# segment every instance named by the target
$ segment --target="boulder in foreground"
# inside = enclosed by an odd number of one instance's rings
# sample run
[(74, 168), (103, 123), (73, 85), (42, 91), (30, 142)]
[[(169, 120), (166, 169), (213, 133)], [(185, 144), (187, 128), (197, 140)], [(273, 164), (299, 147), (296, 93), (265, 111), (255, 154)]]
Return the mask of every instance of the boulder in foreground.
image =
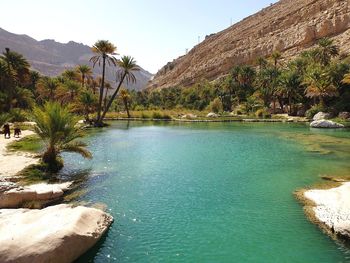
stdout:
[(317, 121), (321, 120), (328, 119), (330, 118), (330, 114), (329, 113), (319, 112), (318, 113), (314, 115), (313, 120), (313, 121)]
[(14, 262), (18, 263), (33, 262), (40, 263), (45, 262), (56, 263), (71, 262), (75, 260), (93, 246), (101, 237), (106, 231), (111, 224), (113, 220), (112, 216), (98, 209), (83, 207), (82, 206), (74, 207), (64, 204), (62, 204), (39, 210), (21, 209), (4, 209), (0, 210), (0, 227), (1, 231), (0, 240), (0, 262), (5, 263)]
[(322, 119), (324, 120), (319, 120), (311, 122), (310, 127), (315, 128), (344, 128), (344, 125), (328, 120), (326, 120)]

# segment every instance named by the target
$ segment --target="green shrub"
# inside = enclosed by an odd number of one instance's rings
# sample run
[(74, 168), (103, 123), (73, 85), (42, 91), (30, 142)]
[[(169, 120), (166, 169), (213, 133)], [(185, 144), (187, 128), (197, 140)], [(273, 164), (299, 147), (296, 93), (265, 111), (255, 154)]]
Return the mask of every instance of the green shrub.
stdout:
[(223, 106), (221, 100), (218, 98), (216, 98), (210, 103), (209, 108), (210, 110), (215, 113), (219, 113), (223, 111)]
[(16, 108), (14, 109), (12, 109), (9, 114), (10, 115), (9, 120), (9, 121), (14, 122), (21, 122), (26, 121), (28, 120), (27, 115), (24, 111)]
[(141, 111), (145, 110), (144, 106), (140, 105), (136, 105), (134, 109), (136, 111)]
[(318, 104), (313, 106), (308, 110), (306, 111), (305, 115), (308, 119), (312, 119), (316, 113), (317, 114), (319, 112), (325, 112), (326, 110), (326, 108), (321, 105)]
[(268, 109), (262, 108), (260, 109), (259, 109), (255, 112), (255, 116), (259, 118), (271, 118), (271, 114), (266, 110)]
[(233, 113), (237, 115), (241, 115), (246, 114), (246, 109), (245, 105), (240, 105), (236, 107), (235, 107), (233, 111)]
[(21, 151), (38, 153), (43, 150), (43, 144), (41, 139), (36, 135), (31, 135), (23, 138), (18, 141), (14, 141), (7, 146), (8, 151), (9, 150), (16, 151)]
[(150, 116), (143, 112), (141, 114), (141, 118), (143, 119), (147, 119), (151, 117)]
[(10, 120), (10, 114), (6, 113), (2, 113), (1, 115), (0, 113), (0, 127), (2, 127), (6, 122)]
[(173, 118), (169, 115), (165, 113), (164, 113), (162, 118), (166, 120), (169, 120)]
[(153, 112), (152, 114), (152, 118), (155, 119), (162, 119), (162, 114), (159, 112)]
[(28, 166), (21, 171), (20, 171), (18, 175), (21, 176), (21, 183), (24, 184), (31, 184), (40, 182), (45, 181), (49, 181), (50, 175), (45, 171), (47, 171), (47, 167), (45, 164), (41, 163), (37, 164), (35, 164)]

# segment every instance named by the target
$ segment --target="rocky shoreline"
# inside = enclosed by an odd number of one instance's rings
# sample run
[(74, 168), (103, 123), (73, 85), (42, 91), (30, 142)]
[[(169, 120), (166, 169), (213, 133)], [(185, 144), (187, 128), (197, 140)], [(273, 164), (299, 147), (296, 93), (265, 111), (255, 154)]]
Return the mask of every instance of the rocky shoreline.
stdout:
[(295, 192), (296, 198), (303, 204), (305, 213), (310, 221), (316, 224), (330, 236), (336, 239), (350, 240), (350, 182), (345, 182), (342, 180), (333, 179), (335, 186), (327, 189), (303, 189)]
[[(0, 162), (2, 171), (0, 175), (0, 259), (0, 263), (15, 262), (72, 262), (78, 258), (97, 243), (113, 222), (113, 217), (103, 211), (94, 208), (64, 204), (49, 206), (51, 204), (57, 204), (62, 200), (64, 193), (70, 190), (73, 182), (55, 183), (57, 184), (42, 183), (22, 186), (17, 183), (19, 178), (15, 175), (29, 165), (38, 163), (38, 159), (34, 155), (7, 151), (7, 145), (17, 139), (12, 138), (8, 140), (0, 137)], [(23, 209), (23, 205), (28, 206), (28, 203), (35, 203), (44, 209)], [(23, 137), (34, 133), (29, 131), (23, 131)]]

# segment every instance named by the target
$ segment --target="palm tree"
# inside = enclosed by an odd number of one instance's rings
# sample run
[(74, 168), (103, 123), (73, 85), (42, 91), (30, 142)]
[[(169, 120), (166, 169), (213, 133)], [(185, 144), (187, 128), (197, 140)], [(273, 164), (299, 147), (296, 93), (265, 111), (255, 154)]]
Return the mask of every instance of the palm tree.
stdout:
[(56, 78), (44, 77), (40, 79), (38, 83), (38, 90), (39, 96), (38, 98), (43, 100), (44, 99), (48, 98), (49, 100), (53, 101), (55, 96), (55, 92), (60, 85), (60, 84)]
[(274, 67), (276, 70), (278, 63), (278, 62), (281, 58), (282, 56), (280, 52), (278, 51), (274, 51), (271, 56), (272, 60), (273, 58)]
[(324, 98), (329, 97), (333, 97), (338, 95), (338, 91), (337, 89), (332, 82), (332, 81), (328, 74), (323, 70), (319, 67), (316, 67), (309, 69), (305, 77), (304, 83), (306, 86), (305, 94), (306, 92), (306, 97), (313, 98), (318, 98), (320, 103), (323, 108), (325, 105)]
[(81, 74), (81, 84), (83, 88), (85, 85), (85, 81), (86, 77), (87, 77), (92, 74), (92, 72), (91, 68), (87, 65), (80, 65), (77, 67), (77, 71)]
[(116, 66), (116, 59), (112, 56), (117, 55), (116, 51), (117, 49), (113, 44), (106, 40), (98, 40), (92, 48), (92, 50), (96, 55), (91, 58), (90, 60), (93, 64), (93, 68), (98, 63), (99, 67), (100, 66), (102, 61), (102, 78), (100, 90), (98, 107), (97, 112), (97, 120), (96, 125), (101, 127), (102, 123), (101, 113), (102, 107), (102, 102), (104, 93), (105, 75), (105, 71), (106, 61), (108, 65), (112, 65)]
[(321, 64), (321, 65), (325, 66), (329, 65), (330, 62), (333, 57), (335, 57), (339, 55), (339, 50), (338, 46), (334, 45), (333, 40), (332, 40), (328, 38), (322, 38), (318, 43), (318, 48), (316, 48), (315, 54), (317, 59)]
[(80, 96), (76, 107), (77, 110), (83, 113), (87, 122), (91, 122), (90, 121), (89, 113), (90, 114), (94, 112), (96, 108), (97, 100), (95, 96), (91, 92), (87, 91), (83, 91)]
[(286, 71), (280, 76), (279, 81), (279, 85), (281, 93), (285, 95), (288, 99), (289, 109), (288, 113), (290, 114), (294, 111), (292, 111), (293, 99), (297, 97), (298, 96), (298, 92), (301, 85), (301, 81), (299, 76), (296, 72), (290, 71)]
[(268, 63), (265, 58), (261, 57), (258, 57), (256, 61), (256, 62), (259, 66), (259, 71), (262, 71), (265, 67), (266, 69), (266, 67)]
[(237, 100), (237, 103), (240, 104), (240, 101), (247, 97), (249, 93), (253, 92), (252, 87), (253, 81), (255, 77), (256, 73), (254, 69), (251, 66), (245, 65), (241, 66), (236, 66), (231, 70), (231, 74), (230, 76), (232, 80), (231, 83), (228, 83), (227, 87), (229, 87), (229, 91), (230, 95), (231, 96), (233, 92)]
[(76, 71), (68, 69), (66, 70), (62, 73), (62, 77), (65, 79), (69, 80), (73, 80), (77, 79), (77, 75)]
[(81, 88), (80, 87), (79, 83), (75, 81), (66, 81), (65, 84), (65, 86), (69, 92), (70, 97), (70, 101), (73, 101), (75, 97), (78, 93)]
[[(9, 84), (10, 83), (12, 83), (15, 77), (13, 70), (8, 71), (8, 69), (7, 65), (4, 60), (0, 57), (0, 90), (5, 90)], [(9, 74), (10, 72), (10, 76)]]
[(11, 51), (9, 48), (5, 48), (5, 52), (2, 53), (2, 57), (4, 61), (5, 61), (7, 65), (8, 70), (9, 74), (12, 69), (16, 72), (16, 76), (17, 78), (21, 78), (22, 77), (21, 75), (29, 73), (29, 68), (30, 66), (27, 60), (20, 54), (16, 52)]
[(342, 82), (342, 83), (346, 84), (350, 84), (350, 73), (346, 73), (348, 74), (345, 74), (343, 79)]
[(131, 98), (129, 94), (128, 90), (124, 89), (121, 89), (120, 92), (120, 96), (124, 104), (125, 108), (125, 110), (127, 111), (127, 115), (129, 119), (130, 117), (130, 115), (128, 105)]
[(261, 95), (260, 96), (263, 101), (265, 107), (269, 107), (270, 105), (271, 99), (274, 105), (274, 113), (275, 111), (276, 94), (277, 88), (277, 82), (280, 72), (274, 68), (273, 67), (269, 67), (260, 72), (256, 79), (257, 95)]
[(33, 116), (36, 123), (35, 131), (39, 135), (46, 145), (46, 149), (42, 157), (43, 163), (47, 165), (48, 172), (56, 172), (63, 167), (63, 163), (60, 157), (60, 153), (64, 151), (69, 152), (73, 152), (81, 154), (84, 158), (91, 158), (92, 156), (90, 152), (85, 148), (86, 144), (80, 141), (76, 141), (77, 138), (81, 138), (84, 135), (82, 130), (76, 126), (77, 120), (75, 116), (69, 112), (68, 107), (63, 107), (57, 103), (53, 102), (47, 102), (43, 108), (39, 107), (35, 107), (33, 111)]
[(104, 98), (103, 108), (106, 108), (108, 95), (110, 89), (111, 91), (112, 87), (110, 83), (109, 82), (105, 82), (105, 87), (106, 91), (104, 97)]
[(30, 89), (33, 91), (35, 91), (36, 85), (38, 82), (40, 78), (40, 73), (36, 71), (30, 71), (29, 75), (30, 79)]
[(4, 90), (5, 94), (3, 94), (3, 97), (6, 97), (6, 101), (4, 107), (7, 111), (12, 109), (15, 93), (16, 86), (25, 86), (27, 79), (29, 75), (29, 68), (30, 66), (27, 60), (20, 54), (16, 52), (11, 51), (9, 48), (5, 48), (5, 50), (0, 56), (0, 89)]
[(102, 123), (102, 122), (112, 103), (117, 95), (120, 88), (124, 81), (125, 79), (126, 83), (134, 83), (136, 82), (136, 78), (134, 74), (134, 71), (139, 71), (140, 69), (137, 65), (135, 59), (129, 56), (123, 56), (118, 62), (119, 70), (118, 68), (117, 75), (117, 80), (119, 80), (119, 83), (117, 88), (110, 99), (99, 121)]

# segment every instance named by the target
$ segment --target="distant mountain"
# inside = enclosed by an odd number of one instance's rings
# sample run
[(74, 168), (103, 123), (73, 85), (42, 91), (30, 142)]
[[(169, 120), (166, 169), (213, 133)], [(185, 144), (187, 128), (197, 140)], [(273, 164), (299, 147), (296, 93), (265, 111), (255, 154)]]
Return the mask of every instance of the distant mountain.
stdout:
[[(86, 64), (92, 66), (89, 60), (93, 54), (89, 46), (71, 41), (65, 44), (57, 42), (53, 40), (46, 40), (38, 41), (26, 35), (17, 35), (0, 28), (0, 51), (3, 52), (7, 46), (9, 48), (13, 51), (23, 54), (30, 63), (32, 68), (44, 75), (51, 76), (55, 76), (60, 74), (65, 70), (76, 66), (80, 64)], [(128, 89), (133, 89), (140, 90), (146, 87), (153, 75), (142, 68), (139, 72), (134, 72), (137, 80), (136, 84), (132, 84), (128, 85)], [(107, 67), (106, 72), (106, 79), (114, 86), (116, 85), (115, 78), (115, 68)], [(95, 76), (101, 75), (102, 71), (99, 67), (95, 67), (93, 70)]]

